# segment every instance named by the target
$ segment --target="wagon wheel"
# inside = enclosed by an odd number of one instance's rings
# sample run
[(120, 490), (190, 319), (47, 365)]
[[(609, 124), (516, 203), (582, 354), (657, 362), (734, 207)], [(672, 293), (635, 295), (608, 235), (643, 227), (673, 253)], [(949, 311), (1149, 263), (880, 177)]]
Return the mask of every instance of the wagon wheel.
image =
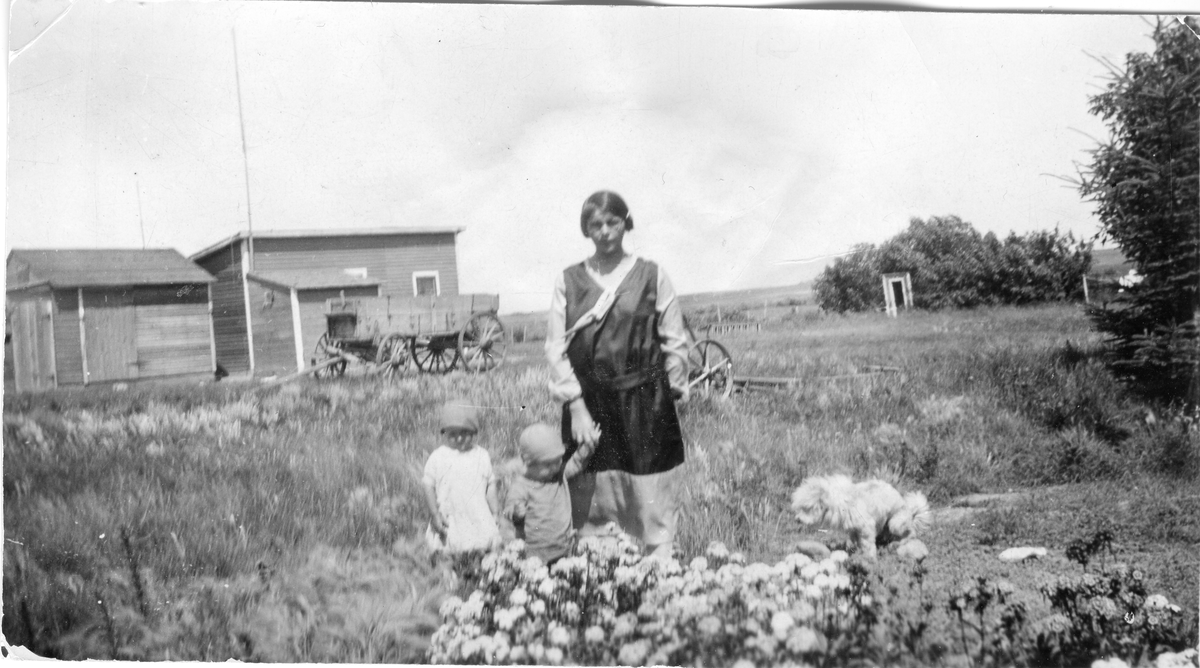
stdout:
[(501, 365), (504, 359), (506, 350), (506, 333), (498, 317), (491, 313), (477, 313), (471, 317), (459, 334), (458, 343), (458, 353), (467, 372), (477, 373), (489, 371)]
[(399, 375), (407, 366), (411, 356), (408, 342), (405, 337), (399, 334), (392, 334), (384, 337), (377, 347), (375, 362), (378, 372), (387, 377), (394, 377)]
[(733, 366), (732, 359), (723, 345), (713, 340), (706, 339), (696, 343), (689, 351), (689, 386), (694, 393), (698, 391), (710, 396), (724, 399), (731, 395), (733, 388)]
[(412, 356), (418, 369), (422, 372), (436, 374), (445, 374), (453, 369), (457, 361), (457, 349), (439, 337), (413, 339)]
[[(314, 349), (313, 357), (310, 361), (311, 365), (315, 366), (334, 358), (343, 356), (336, 342), (330, 338), (327, 332), (321, 335)], [(344, 374), (347, 364), (345, 358), (340, 361), (315, 371), (314, 376), (318, 378), (325, 378), (338, 377)]]

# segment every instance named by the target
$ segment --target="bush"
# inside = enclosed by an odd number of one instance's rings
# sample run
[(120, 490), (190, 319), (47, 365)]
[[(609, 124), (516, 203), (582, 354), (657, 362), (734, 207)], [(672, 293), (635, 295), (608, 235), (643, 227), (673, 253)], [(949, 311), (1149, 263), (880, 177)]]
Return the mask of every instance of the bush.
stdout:
[(1114, 308), (1096, 308), (1092, 312), (1096, 328), (1110, 337), (1113, 369), (1150, 395), (1196, 403), (1200, 380), (1191, 377), (1198, 362), (1196, 311), (1200, 310), (1200, 262), (1200, 232), (1196, 224), (1196, 207), (1199, 202), (1196, 105), (1200, 105), (1200, 88), (1195, 84), (1200, 60), (1195, 38), (1198, 28), (1194, 18), (1158, 22), (1153, 31), (1154, 53), (1129, 53), (1123, 70), (1111, 68), (1107, 90), (1090, 98), (1092, 113), (1105, 119), (1112, 137), (1093, 151), (1092, 162), (1079, 181), (1082, 195), (1096, 203), (1103, 237), (1115, 241), (1143, 279), (1123, 292)]
[(882, 307), (881, 275), (887, 273), (909, 273), (912, 279), (914, 307), (931, 309), (964, 308), (988, 305), (1020, 305), (1082, 298), (1082, 279), (1091, 264), (1090, 245), (1075, 242), (1072, 234), (1062, 235), (1057, 231), (1034, 231), (1022, 237), (1012, 233), (1002, 242), (992, 233), (982, 236), (968, 223), (955, 216), (935, 217), (926, 220), (913, 218), (907, 228), (877, 249), (870, 245), (858, 245), (850, 255), (838, 259), (814, 281), (814, 291), (820, 308), (834, 312), (860, 311)]

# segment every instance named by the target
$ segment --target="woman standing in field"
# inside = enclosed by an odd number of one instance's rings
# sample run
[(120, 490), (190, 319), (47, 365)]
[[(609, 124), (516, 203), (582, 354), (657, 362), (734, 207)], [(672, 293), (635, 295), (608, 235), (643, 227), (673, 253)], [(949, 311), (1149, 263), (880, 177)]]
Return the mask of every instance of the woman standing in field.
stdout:
[(601, 190), (585, 200), (581, 216), (581, 231), (594, 244), (595, 252), (583, 262), (570, 266), (557, 277), (551, 306), (546, 351), (551, 368), (552, 397), (563, 404), (562, 430), (568, 457), (583, 443), (596, 446), (585, 472), (570, 481), (574, 525), (585, 536), (614, 521), (656, 554), (671, 554), (676, 526), (675, 468), (684, 461), (684, 447), (674, 400), (687, 398), (687, 341), (675, 292), (664, 272), (654, 263), (624, 252), (623, 237), (634, 225), (626, 203), (615, 193)]

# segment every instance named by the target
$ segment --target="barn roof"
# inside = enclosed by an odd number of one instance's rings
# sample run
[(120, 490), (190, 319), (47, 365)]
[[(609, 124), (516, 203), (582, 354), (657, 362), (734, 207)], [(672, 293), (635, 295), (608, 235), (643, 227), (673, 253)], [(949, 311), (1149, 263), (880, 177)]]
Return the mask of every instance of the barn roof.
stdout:
[(173, 249), (58, 249), (12, 250), (8, 257), (8, 291), (36, 285), (48, 285), (53, 288), (210, 283), (216, 281), (214, 277)]
[[(252, 236), (257, 239), (290, 239), (299, 238), (379, 236), (435, 234), (456, 234), (466, 229), (458, 226), (415, 226), (413, 227), (391, 227), (327, 229), (275, 230), (255, 231)], [(250, 236), (244, 231), (239, 231), (233, 235), (192, 254), (189, 259), (198, 260)]]
[(312, 269), (307, 270), (256, 272), (250, 273), (249, 277), (268, 283), (288, 288), (305, 289), (332, 289), (352, 287), (371, 287), (380, 285), (381, 281), (376, 278), (358, 277), (349, 275), (338, 269)]

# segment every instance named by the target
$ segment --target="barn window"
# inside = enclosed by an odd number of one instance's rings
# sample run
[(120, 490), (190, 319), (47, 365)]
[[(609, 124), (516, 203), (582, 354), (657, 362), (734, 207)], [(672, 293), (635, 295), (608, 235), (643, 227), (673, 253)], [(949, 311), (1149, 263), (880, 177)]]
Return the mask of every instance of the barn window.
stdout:
[(342, 271), (347, 275), (354, 278), (364, 279), (368, 278), (368, 269), (364, 267), (357, 268), (346, 268)]
[(414, 295), (419, 296), (436, 296), (440, 295), (440, 286), (439, 273), (436, 271), (419, 271), (413, 273), (413, 285)]

